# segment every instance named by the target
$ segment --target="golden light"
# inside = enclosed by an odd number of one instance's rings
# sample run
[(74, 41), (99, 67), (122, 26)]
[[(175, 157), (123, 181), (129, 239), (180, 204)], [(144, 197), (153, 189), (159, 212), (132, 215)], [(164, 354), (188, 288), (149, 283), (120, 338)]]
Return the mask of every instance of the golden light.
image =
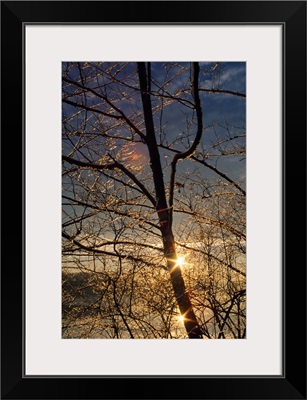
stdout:
[(185, 319), (183, 315), (180, 315), (178, 318), (178, 319), (180, 322), (184, 322), (184, 318)]
[(177, 256), (176, 265), (179, 266), (181, 268), (184, 266), (185, 262), (185, 257), (181, 256), (179, 256), (178, 258)]

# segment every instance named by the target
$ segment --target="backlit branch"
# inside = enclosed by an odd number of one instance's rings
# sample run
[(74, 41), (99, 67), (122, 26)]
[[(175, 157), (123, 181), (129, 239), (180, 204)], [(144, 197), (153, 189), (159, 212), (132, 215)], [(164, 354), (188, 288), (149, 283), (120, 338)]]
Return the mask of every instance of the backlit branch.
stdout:
[[(124, 113), (124, 112), (114, 105), (107, 97), (96, 91), (90, 88), (86, 87), (85, 87), (77, 82), (69, 80), (70, 79), (64, 78), (63, 77), (63, 81), (74, 85), (85, 90), (90, 92), (99, 98), (100, 98), (106, 102), (110, 107), (118, 113), (118, 115), (111, 114), (107, 114), (103, 112), (98, 110), (94, 110), (90, 108), (86, 108), (86, 109), (90, 109), (92, 111), (117, 119), (121, 119), (125, 121), (145, 142), (146, 138), (146, 137), (132, 122)], [(81, 107), (85, 109), (85, 106), (81, 105), (75, 103), (71, 105), (76, 105)], [(69, 101), (64, 99), (63, 101), (69, 104), (73, 103)]]
[(132, 181), (136, 183), (136, 184), (142, 191), (151, 202), (154, 206), (156, 202), (154, 198), (153, 197), (145, 187), (136, 177), (136, 176), (121, 164), (116, 161), (110, 164), (102, 164), (90, 163), (77, 160), (63, 155), (62, 157), (63, 161), (65, 161), (71, 164), (77, 165), (83, 168), (87, 168), (97, 170), (111, 170), (118, 169), (125, 173)]

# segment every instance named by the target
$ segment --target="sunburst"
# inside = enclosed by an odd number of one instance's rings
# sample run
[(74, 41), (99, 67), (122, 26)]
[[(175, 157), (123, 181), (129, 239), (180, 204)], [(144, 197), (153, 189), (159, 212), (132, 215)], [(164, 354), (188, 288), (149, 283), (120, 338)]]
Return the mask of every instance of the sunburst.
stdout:
[(185, 257), (183, 256), (178, 256), (176, 262), (176, 266), (179, 266), (181, 269), (185, 264)]

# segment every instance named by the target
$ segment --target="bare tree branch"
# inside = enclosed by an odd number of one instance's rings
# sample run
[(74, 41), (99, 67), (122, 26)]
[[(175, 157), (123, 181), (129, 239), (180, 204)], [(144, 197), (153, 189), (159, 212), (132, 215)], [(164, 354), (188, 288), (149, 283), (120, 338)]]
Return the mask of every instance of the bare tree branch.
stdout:
[(172, 169), (171, 170), (170, 186), (169, 193), (169, 206), (171, 209), (170, 214), (170, 218), (172, 221), (172, 211), (174, 194), (174, 190), (176, 169), (176, 165), (178, 161), (186, 158), (191, 157), (196, 150), (200, 142), (202, 135), (203, 128), (201, 103), (200, 101), (198, 89), (199, 69), (199, 64), (194, 61), (192, 71), (192, 78), (191, 85), (197, 117), (197, 132), (193, 143), (190, 148), (183, 152), (180, 152), (174, 155), (171, 165)]
[(154, 206), (156, 204), (155, 200), (149, 192), (145, 187), (136, 177), (136, 176), (121, 164), (116, 161), (114, 163), (110, 164), (99, 164), (84, 162), (74, 159), (70, 158), (72, 157), (62, 156), (63, 161), (69, 162), (71, 164), (77, 165), (83, 168), (87, 168), (97, 170), (112, 170), (117, 168), (118, 169), (125, 173), (129, 178), (133, 180), (146, 196), (151, 202)]
[(246, 94), (241, 93), (228, 90), (220, 89), (208, 89), (200, 88), (199, 91), (206, 92), (206, 93), (223, 94), (227, 94), (244, 98), (246, 98)]

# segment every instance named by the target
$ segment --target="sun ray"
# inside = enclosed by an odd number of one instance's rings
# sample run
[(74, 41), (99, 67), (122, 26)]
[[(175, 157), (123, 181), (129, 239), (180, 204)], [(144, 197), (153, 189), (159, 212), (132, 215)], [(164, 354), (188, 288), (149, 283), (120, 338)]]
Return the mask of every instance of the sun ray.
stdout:
[(172, 262), (174, 265), (172, 267), (170, 272), (172, 273), (176, 269), (179, 267), (181, 269), (187, 264), (185, 260), (185, 256), (177, 256), (177, 258), (175, 259), (168, 258), (168, 261)]

